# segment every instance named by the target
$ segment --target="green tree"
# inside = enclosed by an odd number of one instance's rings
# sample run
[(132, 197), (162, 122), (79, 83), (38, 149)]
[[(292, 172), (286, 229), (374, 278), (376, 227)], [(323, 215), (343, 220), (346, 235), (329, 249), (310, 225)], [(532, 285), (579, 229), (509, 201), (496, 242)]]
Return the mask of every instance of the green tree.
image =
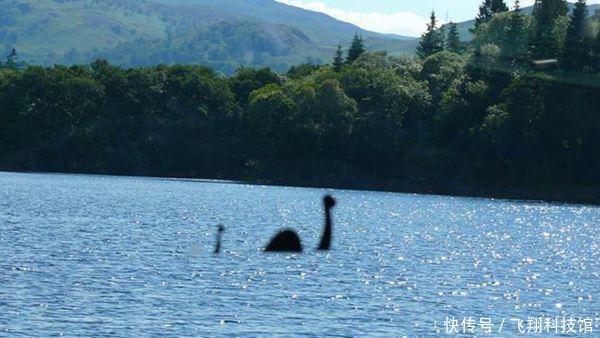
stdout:
[(491, 9), (493, 14), (502, 13), (500, 12), (505, 12), (509, 11), (509, 9), (504, 0), (492, 0), (492, 2)]
[(357, 59), (366, 51), (364, 44), (364, 43), (361, 36), (357, 34), (355, 34), (347, 55), (347, 62), (350, 63), (354, 62)]
[(490, 20), (492, 16), (491, 9), (491, 0), (485, 0), (479, 7), (477, 16), (476, 16), (474, 28), (477, 29), (481, 24), (486, 22)]
[[(327, 166), (337, 171), (347, 175), (348, 163), (352, 154), (352, 149), (346, 146), (352, 142), (351, 135), (352, 131), (352, 127), (355, 122), (357, 105), (355, 101), (346, 95), (339, 81), (332, 79), (328, 79), (319, 84), (315, 84), (315, 97), (316, 109), (313, 121), (315, 131), (313, 135), (317, 136), (319, 145), (320, 167)], [(306, 142), (298, 140), (302, 143)]]
[(406, 77), (401, 77), (395, 73), (394, 63), (382, 61), (383, 55), (379, 53), (366, 53), (363, 57), (342, 72), (340, 80), (345, 92), (351, 98), (358, 104), (358, 111), (355, 125), (353, 127), (353, 142), (350, 143), (353, 148), (352, 155), (357, 167), (370, 178), (387, 177), (392, 177), (397, 174), (397, 166), (389, 165), (400, 161), (409, 144), (418, 136), (418, 121), (424, 116), (430, 100), (425, 83)]
[(296, 65), (292, 66), (288, 72), (287, 71), (287, 75), (289, 78), (297, 80), (311, 75), (318, 71), (323, 66), (307, 63), (302, 63), (304, 64)]
[(343, 54), (343, 50), (341, 45), (338, 45), (337, 48), (333, 62), (333, 67), (336, 72), (339, 72), (342, 68), (344, 64)]
[(475, 30), (472, 44), (475, 56), (480, 56), (483, 47), (492, 45), (499, 48), (498, 59), (504, 66), (512, 65), (514, 61), (522, 58), (526, 52), (528, 27), (531, 19), (518, 11), (501, 13), (496, 15), (488, 22), (481, 25)]
[(462, 50), (462, 43), (461, 43), (457, 24), (453, 22), (450, 22), (446, 40), (446, 50), (453, 52), (458, 53)]
[(502, 12), (506, 12), (509, 10), (507, 6), (503, 0), (486, 0), (479, 6), (479, 11), (475, 20), (475, 29), (480, 25), (489, 21), (494, 15)]
[(12, 48), (9, 54), (7, 55), (5, 65), (4, 63), (4, 67), (11, 69), (17, 69), (18, 67), (18, 54), (15, 48)]
[(239, 105), (244, 108), (248, 105), (249, 97), (252, 92), (265, 86), (268, 84), (275, 84), (279, 85), (283, 83), (281, 76), (268, 68), (263, 68), (257, 69), (244, 67), (237, 70), (233, 76), (229, 80), (230, 85)]
[[(295, 106), (287, 91), (277, 84), (269, 84), (251, 93), (248, 107), (243, 114), (243, 124), (246, 146), (252, 160), (264, 163), (273, 167), (282, 165), (294, 158), (293, 140), (294, 130), (297, 126), (292, 122), (291, 118), (294, 114)], [(260, 175), (262, 173), (258, 172), (254, 174)]]
[(437, 105), (440, 101), (444, 93), (458, 81), (461, 81), (463, 78), (465, 62), (463, 57), (461, 55), (448, 51), (444, 51), (430, 56), (423, 61), (423, 66), (420, 77), (428, 83), (429, 92), (432, 97), (433, 104)]
[(560, 52), (560, 39), (555, 28), (558, 20), (568, 14), (568, 8), (566, 0), (536, 0), (533, 13), (534, 21), (534, 25), (529, 43), (529, 51), (532, 58), (537, 59), (554, 58), (558, 56)]
[(582, 70), (585, 66), (589, 64), (590, 58), (590, 44), (586, 32), (588, 12), (587, 6), (585, 0), (580, 0), (575, 4), (575, 8), (571, 14), (569, 27), (566, 34), (564, 51), (562, 57), (561, 64), (565, 69), (574, 70)]
[(592, 52), (593, 58), (593, 66), (597, 69), (595, 70), (600, 70), (600, 32), (598, 32), (593, 42)]
[(433, 54), (443, 51), (444, 38), (440, 30), (438, 29), (436, 16), (433, 10), (430, 17), (430, 21), (427, 25), (427, 30), (421, 37), (419, 44), (416, 49), (417, 54), (422, 60)]
[(503, 55), (508, 58), (513, 60), (521, 57), (525, 54), (527, 46), (528, 26), (528, 17), (523, 14), (520, 5), (520, 1), (516, 0), (513, 11), (510, 14), (510, 24), (506, 32), (506, 37), (503, 46)]

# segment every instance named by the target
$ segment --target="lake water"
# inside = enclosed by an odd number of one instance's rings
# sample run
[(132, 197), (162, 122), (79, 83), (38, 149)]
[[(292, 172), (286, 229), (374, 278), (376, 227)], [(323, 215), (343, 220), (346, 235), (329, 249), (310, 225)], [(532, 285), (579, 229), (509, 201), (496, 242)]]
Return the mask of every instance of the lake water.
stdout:
[[(150, 336), (289, 335), (336, 336), (437, 336), (456, 335), (453, 319), (472, 324), (468, 317), (477, 322), (476, 335), (481, 336), (488, 317), (497, 336), (518, 336), (518, 320), (543, 317), (582, 319), (568, 336), (581, 336), (580, 324), (592, 323), (593, 332), (583, 336), (598, 336), (600, 311), (600, 207), (589, 206), (374, 192), (273, 187), (216, 182), (125, 177), (0, 173), (0, 336), (14, 337), (25, 336)], [(280, 228), (296, 228), (307, 250), (303, 255), (264, 254), (260, 250)], [(333, 250), (328, 253), (315, 252), (322, 229), (323, 219), (321, 199), (326, 192), (335, 195)], [(213, 256), (216, 224), (226, 224), (222, 255)], [(540, 336), (553, 336), (562, 332), (551, 329)]]

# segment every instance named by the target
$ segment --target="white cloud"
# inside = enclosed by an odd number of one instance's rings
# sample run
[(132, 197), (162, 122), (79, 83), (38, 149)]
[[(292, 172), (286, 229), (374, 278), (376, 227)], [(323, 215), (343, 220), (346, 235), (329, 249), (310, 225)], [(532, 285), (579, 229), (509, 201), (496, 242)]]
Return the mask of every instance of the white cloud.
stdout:
[[(421, 16), (413, 12), (403, 11), (392, 13), (387, 13), (368, 11), (351, 11), (330, 7), (318, 0), (274, 0), (281, 3), (305, 9), (323, 13), (342, 21), (354, 24), (364, 29), (376, 32), (385, 33), (389, 33), (412, 36), (420, 36), (425, 29), (429, 18)], [(521, 7), (530, 6), (534, 4), (535, 0), (521, 0)], [(587, 4), (599, 4), (600, 0), (588, 0)], [(513, 0), (508, 0), (509, 7), (512, 7)], [(442, 19), (439, 23), (444, 23)], [(569, 0), (572, 2), (576, 0)]]
[(327, 5), (322, 2), (317, 1), (297, 0), (276, 0), (276, 1), (289, 5), (305, 9), (324, 13), (339, 20), (354, 24), (364, 29), (376, 32), (385, 33), (389, 33), (412, 36), (420, 36), (425, 29), (428, 19), (412, 12), (397, 12), (393, 13), (367, 12), (350, 11), (328, 7)]

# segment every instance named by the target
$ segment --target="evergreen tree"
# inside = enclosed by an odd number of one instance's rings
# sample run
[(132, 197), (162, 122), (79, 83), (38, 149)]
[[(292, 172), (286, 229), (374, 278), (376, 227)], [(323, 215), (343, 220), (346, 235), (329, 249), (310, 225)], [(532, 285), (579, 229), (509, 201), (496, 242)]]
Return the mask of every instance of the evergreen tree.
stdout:
[(495, 14), (508, 11), (509, 10), (507, 6), (503, 0), (485, 0), (479, 7), (479, 11), (476, 18), (475, 23), (475, 28), (479, 27), (483, 23), (488, 22)]
[(461, 43), (457, 24), (453, 22), (450, 22), (446, 40), (446, 48), (447, 50), (452, 52), (459, 53), (461, 50)]
[(596, 37), (593, 43), (593, 48), (592, 52), (593, 58), (593, 64), (596, 69), (596, 70), (600, 70), (600, 32), (598, 33), (597, 33)]
[(336, 72), (339, 72), (342, 68), (344, 63), (343, 54), (343, 50), (341, 45), (338, 45), (335, 56), (333, 62), (333, 67)]
[(347, 62), (350, 63), (354, 62), (359, 56), (363, 54), (366, 50), (361, 36), (357, 34), (355, 34), (347, 56)]
[(504, 56), (510, 59), (514, 60), (524, 54), (526, 48), (527, 36), (526, 18), (521, 9), (519, 0), (515, 0), (514, 10), (510, 13), (511, 17), (510, 24), (506, 33), (506, 40), (503, 44), (504, 48)]
[(504, 1), (505, 0), (492, 0), (491, 10), (493, 14), (501, 13), (502, 12), (506, 12), (510, 10)]
[(580, 0), (575, 4), (575, 8), (570, 17), (570, 24), (566, 36), (564, 53), (561, 62), (562, 66), (566, 69), (573, 70), (581, 70), (585, 65), (589, 64), (590, 58), (590, 44), (585, 34), (588, 14), (587, 4), (585, 0)]
[(568, 8), (566, 0), (536, 0), (533, 13), (535, 23), (529, 43), (529, 51), (532, 58), (536, 59), (553, 58), (557, 56), (559, 49), (558, 42), (555, 37), (553, 28), (557, 19), (568, 14)]
[(514, 4), (513, 11), (512, 13), (517, 14), (521, 14), (522, 16), (522, 9), (520, 4), (520, 0), (515, 0)]
[(475, 28), (479, 27), (481, 24), (486, 22), (490, 20), (492, 16), (491, 9), (491, 0), (485, 0), (479, 7), (479, 11), (475, 20)]
[(439, 33), (441, 37), (442, 46), (443, 50), (446, 44), (447, 33), (446, 29), (446, 25), (441, 25), (439, 28)]
[(417, 55), (422, 59), (424, 59), (433, 54), (443, 51), (443, 47), (444, 39), (443, 35), (437, 27), (437, 19), (433, 10), (430, 17), (430, 23), (427, 24), (427, 30), (422, 36), (416, 50)]
[(6, 58), (5, 66), (6, 68), (15, 69), (18, 67), (18, 56), (17, 52), (15, 48), (12, 48), (11, 52), (9, 54)]

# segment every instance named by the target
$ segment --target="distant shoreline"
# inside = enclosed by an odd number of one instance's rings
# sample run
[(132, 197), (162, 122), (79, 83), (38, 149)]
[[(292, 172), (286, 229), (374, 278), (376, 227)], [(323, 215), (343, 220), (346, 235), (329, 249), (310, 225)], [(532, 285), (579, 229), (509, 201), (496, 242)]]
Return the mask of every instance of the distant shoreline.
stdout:
[(134, 178), (177, 180), (204, 183), (223, 183), (272, 186), (306, 188), (385, 192), (411, 194), (433, 195), (511, 200), (517, 200), (535, 202), (563, 203), (570, 204), (600, 205), (600, 189), (578, 189), (572, 188), (560, 190), (550, 190), (518, 189), (487, 187), (476, 187), (472, 185), (450, 184), (443, 185), (423, 183), (417, 184), (388, 179), (382, 180), (350, 179), (301, 179), (297, 180), (275, 179), (240, 179), (179, 177), (127, 174), (59, 172), (27, 171), (6, 171), (0, 170), (0, 173), (35, 174), (62, 175), (77, 175)]
[[(536, 202), (543, 202), (577, 204), (596, 205), (600, 205), (600, 190), (594, 189), (585, 190), (577, 189), (552, 190), (514, 189), (486, 188), (455, 184), (451, 185), (419, 184), (404, 183), (400, 181), (390, 180), (381, 180), (379, 183), (374, 181), (369, 183), (353, 182), (342, 180), (326, 182), (326, 181), (304, 183), (294, 182), (288, 182), (273, 180), (269, 180), (265, 182), (259, 180), (255, 183), (268, 185), (283, 186), (339, 189), (373, 191), (414, 194), (480, 198), (527, 201)], [(253, 183), (243, 182), (249, 184)]]

